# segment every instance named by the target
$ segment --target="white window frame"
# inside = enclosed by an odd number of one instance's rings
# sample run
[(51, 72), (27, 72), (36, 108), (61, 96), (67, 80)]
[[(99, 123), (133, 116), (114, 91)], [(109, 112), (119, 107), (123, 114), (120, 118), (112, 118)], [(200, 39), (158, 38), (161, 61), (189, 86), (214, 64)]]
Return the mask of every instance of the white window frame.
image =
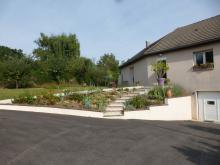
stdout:
[[(211, 49), (208, 50), (196, 52), (193, 52), (194, 65), (197, 65), (196, 60), (196, 55), (200, 53), (202, 53), (203, 57), (203, 64), (207, 64), (206, 61), (206, 52), (208, 52), (212, 51), (213, 53), (213, 50)], [(213, 54), (213, 64), (214, 62), (214, 52)]]

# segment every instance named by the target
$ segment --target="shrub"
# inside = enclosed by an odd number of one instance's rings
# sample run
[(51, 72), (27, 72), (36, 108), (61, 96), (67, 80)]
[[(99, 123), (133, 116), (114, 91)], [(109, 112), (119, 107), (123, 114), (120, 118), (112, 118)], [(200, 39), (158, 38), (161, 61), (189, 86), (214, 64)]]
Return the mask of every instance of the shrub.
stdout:
[(99, 110), (103, 111), (104, 110), (106, 106), (106, 102), (103, 100), (98, 100), (96, 103), (96, 108)]
[(78, 102), (82, 102), (85, 97), (85, 95), (83, 94), (75, 93), (71, 93), (73, 94), (68, 94), (70, 95), (66, 96), (66, 99), (73, 100)]
[(35, 102), (34, 102), (35, 104), (46, 105), (53, 105), (60, 101), (61, 100), (60, 97), (54, 95), (53, 93), (49, 92), (47, 93), (43, 93), (42, 95), (38, 96), (37, 97)]
[(28, 93), (24, 93), (26, 94), (19, 95), (18, 97), (14, 98), (12, 102), (14, 103), (23, 104), (33, 104), (35, 101), (36, 99), (37, 98), (32, 95)]
[(152, 69), (155, 73), (157, 76), (157, 78), (163, 78), (163, 77), (169, 69), (169, 67), (167, 63), (162, 60), (163, 61), (158, 61), (156, 62), (151, 65)]
[(125, 88), (124, 90), (125, 92), (129, 92), (129, 88)]
[(153, 88), (148, 92), (148, 98), (151, 99), (160, 100), (164, 100), (165, 96), (165, 93), (166, 89), (162, 88), (164, 87), (158, 86)]
[(38, 96), (34, 96), (30, 94), (27, 93), (19, 96), (19, 97), (13, 99), (13, 103), (26, 104), (31, 104), (48, 105), (53, 105), (60, 101), (60, 97), (56, 96), (52, 93), (48, 92), (50, 93), (43, 93), (43, 94)]
[(128, 102), (130, 101), (126, 101), (125, 104), (125, 109), (128, 110), (135, 110), (136, 108), (132, 105)]
[(92, 100), (88, 97), (85, 97), (83, 100), (83, 106), (88, 109), (90, 109), (92, 104), (91, 101)]
[(66, 96), (70, 95), (71, 91), (67, 89), (65, 89), (63, 90), (64, 96)]
[(126, 105), (131, 105), (135, 108), (138, 109), (146, 107), (150, 104), (149, 103), (146, 95), (138, 95), (140, 96), (136, 96), (126, 102)]
[(183, 96), (185, 92), (183, 88), (181, 86), (177, 85), (174, 84), (171, 88), (172, 89), (173, 97), (176, 97)]

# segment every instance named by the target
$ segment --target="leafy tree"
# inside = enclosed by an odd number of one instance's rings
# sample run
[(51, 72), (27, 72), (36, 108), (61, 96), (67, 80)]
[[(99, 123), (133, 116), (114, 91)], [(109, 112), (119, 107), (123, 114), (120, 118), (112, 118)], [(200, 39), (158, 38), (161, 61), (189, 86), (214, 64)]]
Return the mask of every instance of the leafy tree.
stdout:
[(24, 86), (26, 86), (30, 80), (31, 66), (31, 59), (28, 58), (24, 56), (22, 57), (16, 57), (3, 61), (5, 62), (1, 64), (1, 74), (3, 83), (7, 85), (5, 86), (10, 86), (18, 88)]
[(8, 47), (2, 46), (0, 46), (0, 81), (1, 85), (10, 87), (14, 87), (18, 88), (19, 87), (28, 85), (28, 84), (30, 80), (30, 72), (31, 68), (30, 66), (32, 62), (32, 59), (27, 57), (23, 54), (22, 50), (12, 49)]
[(12, 59), (10, 58), (17, 57), (23, 57), (23, 54), (22, 50), (18, 49), (20, 50), (14, 49), (12, 49), (8, 47), (4, 46), (0, 46), (0, 61), (3, 62), (5, 60)]
[(70, 74), (71, 70), (71, 68), (69, 67), (72, 62), (80, 57), (80, 45), (78, 39), (77, 39), (75, 34), (71, 34), (67, 35), (65, 34), (48, 36), (42, 33), (41, 32), (40, 37), (37, 41), (34, 42), (38, 45), (38, 48), (33, 51), (33, 53), (38, 61), (40, 61), (38, 63), (41, 67), (41, 71), (37, 72), (42, 74), (48, 78), (46, 79), (49, 79), (58, 83), (59, 84), (61, 80), (62, 81), (68, 81), (74, 77)]
[(34, 42), (38, 45), (38, 48), (33, 51), (33, 54), (42, 61), (49, 60), (47, 59), (52, 57), (51, 56), (57, 57), (59, 56), (69, 58), (76, 58), (80, 56), (80, 45), (78, 40), (75, 34), (70, 34), (68, 35), (64, 34), (58, 35), (54, 35), (48, 36), (43, 33), (41, 33), (39, 39)]
[(95, 83), (95, 79), (94, 77), (96, 76), (95, 71), (96, 67), (94, 63), (90, 59), (83, 57), (81, 57), (76, 59), (71, 63), (70, 63), (72, 67), (71, 69), (76, 80), (80, 83), (86, 82), (87, 84), (91, 84)]
[(119, 62), (120, 61), (116, 60), (115, 56), (111, 53), (112, 54), (105, 54), (102, 56), (101, 56), (99, 61), (98, 62), (98, 67), (104, 69), (106, 73), (105, 74), (104, 81), (107, 81), (109, 83), (110, 81), (114, 81), (117, 82), (119, 75)]

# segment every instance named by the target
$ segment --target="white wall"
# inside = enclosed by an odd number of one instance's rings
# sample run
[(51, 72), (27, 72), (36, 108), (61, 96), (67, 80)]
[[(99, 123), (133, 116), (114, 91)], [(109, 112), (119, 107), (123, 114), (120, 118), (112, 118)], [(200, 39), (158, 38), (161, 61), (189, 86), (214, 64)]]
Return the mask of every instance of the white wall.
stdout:
[(185, 96), (187, 97), (183, 97), (167, 99), (167, 105), (159, 106), (151, 106), (149, 110), (131, 111), (125, 111), (124, 115), (124, 119), (133, 119), (152, 120), (192, 120), (192, 116), (191, 109), (192, 109), (191, 104), (191, 96)]

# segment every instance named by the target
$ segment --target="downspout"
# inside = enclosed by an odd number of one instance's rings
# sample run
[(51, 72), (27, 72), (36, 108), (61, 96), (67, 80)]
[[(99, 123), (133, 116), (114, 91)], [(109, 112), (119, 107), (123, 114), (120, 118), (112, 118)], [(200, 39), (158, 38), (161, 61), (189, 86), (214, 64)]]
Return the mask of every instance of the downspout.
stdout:
[(198, 100), (198, 91), (195, 91), (195, 95), (196, 109), (197, 119), (199, 122), (199, 113)]

